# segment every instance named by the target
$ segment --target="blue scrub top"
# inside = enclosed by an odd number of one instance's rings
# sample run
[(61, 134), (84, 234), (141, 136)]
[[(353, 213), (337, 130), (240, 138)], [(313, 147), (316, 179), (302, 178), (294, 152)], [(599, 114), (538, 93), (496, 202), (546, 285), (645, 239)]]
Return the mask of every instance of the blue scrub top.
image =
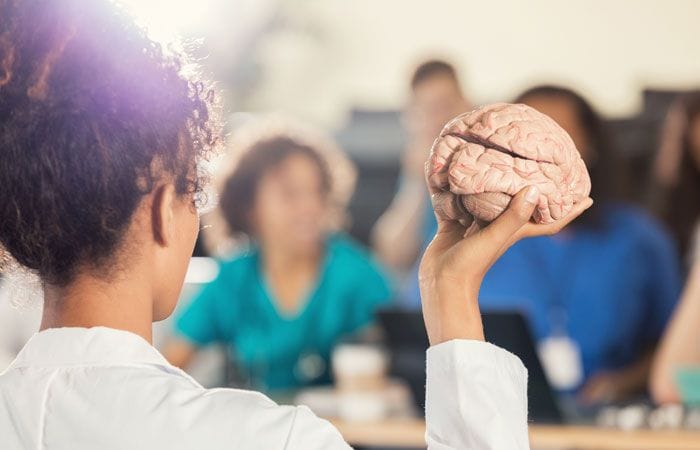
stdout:
[[(600, 370), (613, 370), (630, 364), (659, 339), (680, 294), (682, 279), (677, 255), (666, 231), (643, 211), (627, 205), (615, 203), (607, 206), (601, 213), (604, 222), (598, 227), (573, 227), (554, 237), (537, 237), (519, 241), (497, 261), (485, 277), (479, 296), (482, 310), (517, 309), (525, 313), (537, 338), (541, 340), (561, 328), (580, 346), (586, 378)], [(414, 279), (404, 292), (408, 304), (415, 308), (420, 301), (417, 283)]]
[(221, 264), (218, 277), (201, 291), (176, 320), (176, 332), (197, 347), (216, 342), (228, 344), (238, 365), (256, 388), (268, 390), (287, 389), (330, 381), (329, 362), (331, 351), (340, 339), (361, 329), (371, 322), (376, 308), (391, 299), (391, 287), (384, 272), (362, 247), (344, 235), (338, 234), (327, 239), (325, 258), (316, 284), (297, 314), (289, 315), (278, 310), (261, 269), (261, 257), (259, 249), (255, 248)]

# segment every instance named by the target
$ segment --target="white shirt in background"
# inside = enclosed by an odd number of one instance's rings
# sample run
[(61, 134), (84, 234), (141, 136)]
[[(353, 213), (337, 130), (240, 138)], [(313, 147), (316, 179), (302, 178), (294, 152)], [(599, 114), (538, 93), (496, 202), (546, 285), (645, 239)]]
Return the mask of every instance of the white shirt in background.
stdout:
[[(34, 335), (7, 370), (0, 375), (0, 442), (3, 450), (36, 449), (58, 450), (129, 449), (167, 450), (190, 449), (332, 450), (349, 448), (337, 430), (328, 422), (317, 417), (306, 407), (279, 406), (260, 393), (230, 389), (205, 389), (183, 371), (170, 365), (156, 349), (139, 336), (125, 331), (100, 327), (48, 329)], [(426, 438), (429, 449), (517, 450), (529, 448), (527, 428), (527, 372), (518, 358), (504, 350), (484, 342), (455, 340), (432, 347), (427, 353)]]

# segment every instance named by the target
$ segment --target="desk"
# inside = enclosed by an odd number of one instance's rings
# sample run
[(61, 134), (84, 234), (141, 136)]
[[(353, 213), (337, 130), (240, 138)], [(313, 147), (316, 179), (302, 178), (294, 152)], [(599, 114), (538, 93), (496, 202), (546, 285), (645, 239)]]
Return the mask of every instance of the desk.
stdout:
[[(530, 429), (530, 442), (533, 450), (563, 450), (567, 449), (588, 450), (700, 450), (700, 431), (659, 431), (645, 430), (625, 431), (584, 426), (555, 426), (533, 425)], [(425, 448), (424, 438), (425, 426), (423, 420), (403, 419), (372, 423), (352, 423), (339, 420), (331, 420), (350, 445), (361, 446)]]

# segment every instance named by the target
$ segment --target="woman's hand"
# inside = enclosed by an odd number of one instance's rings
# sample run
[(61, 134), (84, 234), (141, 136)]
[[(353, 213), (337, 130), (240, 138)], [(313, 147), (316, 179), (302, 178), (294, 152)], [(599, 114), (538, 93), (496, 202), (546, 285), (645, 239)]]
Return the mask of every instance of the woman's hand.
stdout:
[(430, 192), (438, 223), (437, 233), (424, 253), (419, 270), (419, 279), (424, 319), (431, 346), (454, 339), (484, 340), (483, 329), (478, 302), (478, 294), (483, 277), (496, 260), (515, 242), (525, 237), (555, 234), (593, 204), (590, 197), (575, 206), (567, 216), (553, 223), (544, 225), (531, 223), (530, 219), (538, 201), (539, 191), (532, 185), (514, 196), (507, 210), (489, 225), (483, 225), (472, 219), (458, 221), (454, 219), (456, 205), (445, 203), (451, 194), (437, 190)]

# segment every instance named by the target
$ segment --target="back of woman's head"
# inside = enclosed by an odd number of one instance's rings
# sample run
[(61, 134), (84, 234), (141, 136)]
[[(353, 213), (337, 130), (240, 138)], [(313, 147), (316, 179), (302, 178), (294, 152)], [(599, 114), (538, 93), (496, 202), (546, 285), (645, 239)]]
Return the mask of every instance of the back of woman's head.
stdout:
[(527, 90), (517, 97), (516, 103), (528, 103), (536, 99), (550, 99), (566, 102), (573, 111), (589, 148), (579, 150), (588, 157), (584, 157), (592, 181), (591, 197), (597, 202), (577, 219), (576, 224), (583, 224), (596, 223), (600, 217), (600, 207), (606, 203), (621, 196), (621, 192), (626, 180), (624, 171), (603, 120), (594, 108), (583, 96), (569, 88), (553, 85), (540, 85)]
[(0, 244), (17, 262), (36, 272), (48, 283), (66, 285), (82, 267), (108, 268), (140, 201), (163, 176), (172, 180), (179, 195), (198, 194), (203, 180), (197, 169), (200, 160), (209, 156), (217, 141), (215, 122), (211, 113), (212, 92), (201, 83), (183, 76), (183, 57), (150, 40), (123, 10), (108, 0), (0, 0), (0, 159)]

